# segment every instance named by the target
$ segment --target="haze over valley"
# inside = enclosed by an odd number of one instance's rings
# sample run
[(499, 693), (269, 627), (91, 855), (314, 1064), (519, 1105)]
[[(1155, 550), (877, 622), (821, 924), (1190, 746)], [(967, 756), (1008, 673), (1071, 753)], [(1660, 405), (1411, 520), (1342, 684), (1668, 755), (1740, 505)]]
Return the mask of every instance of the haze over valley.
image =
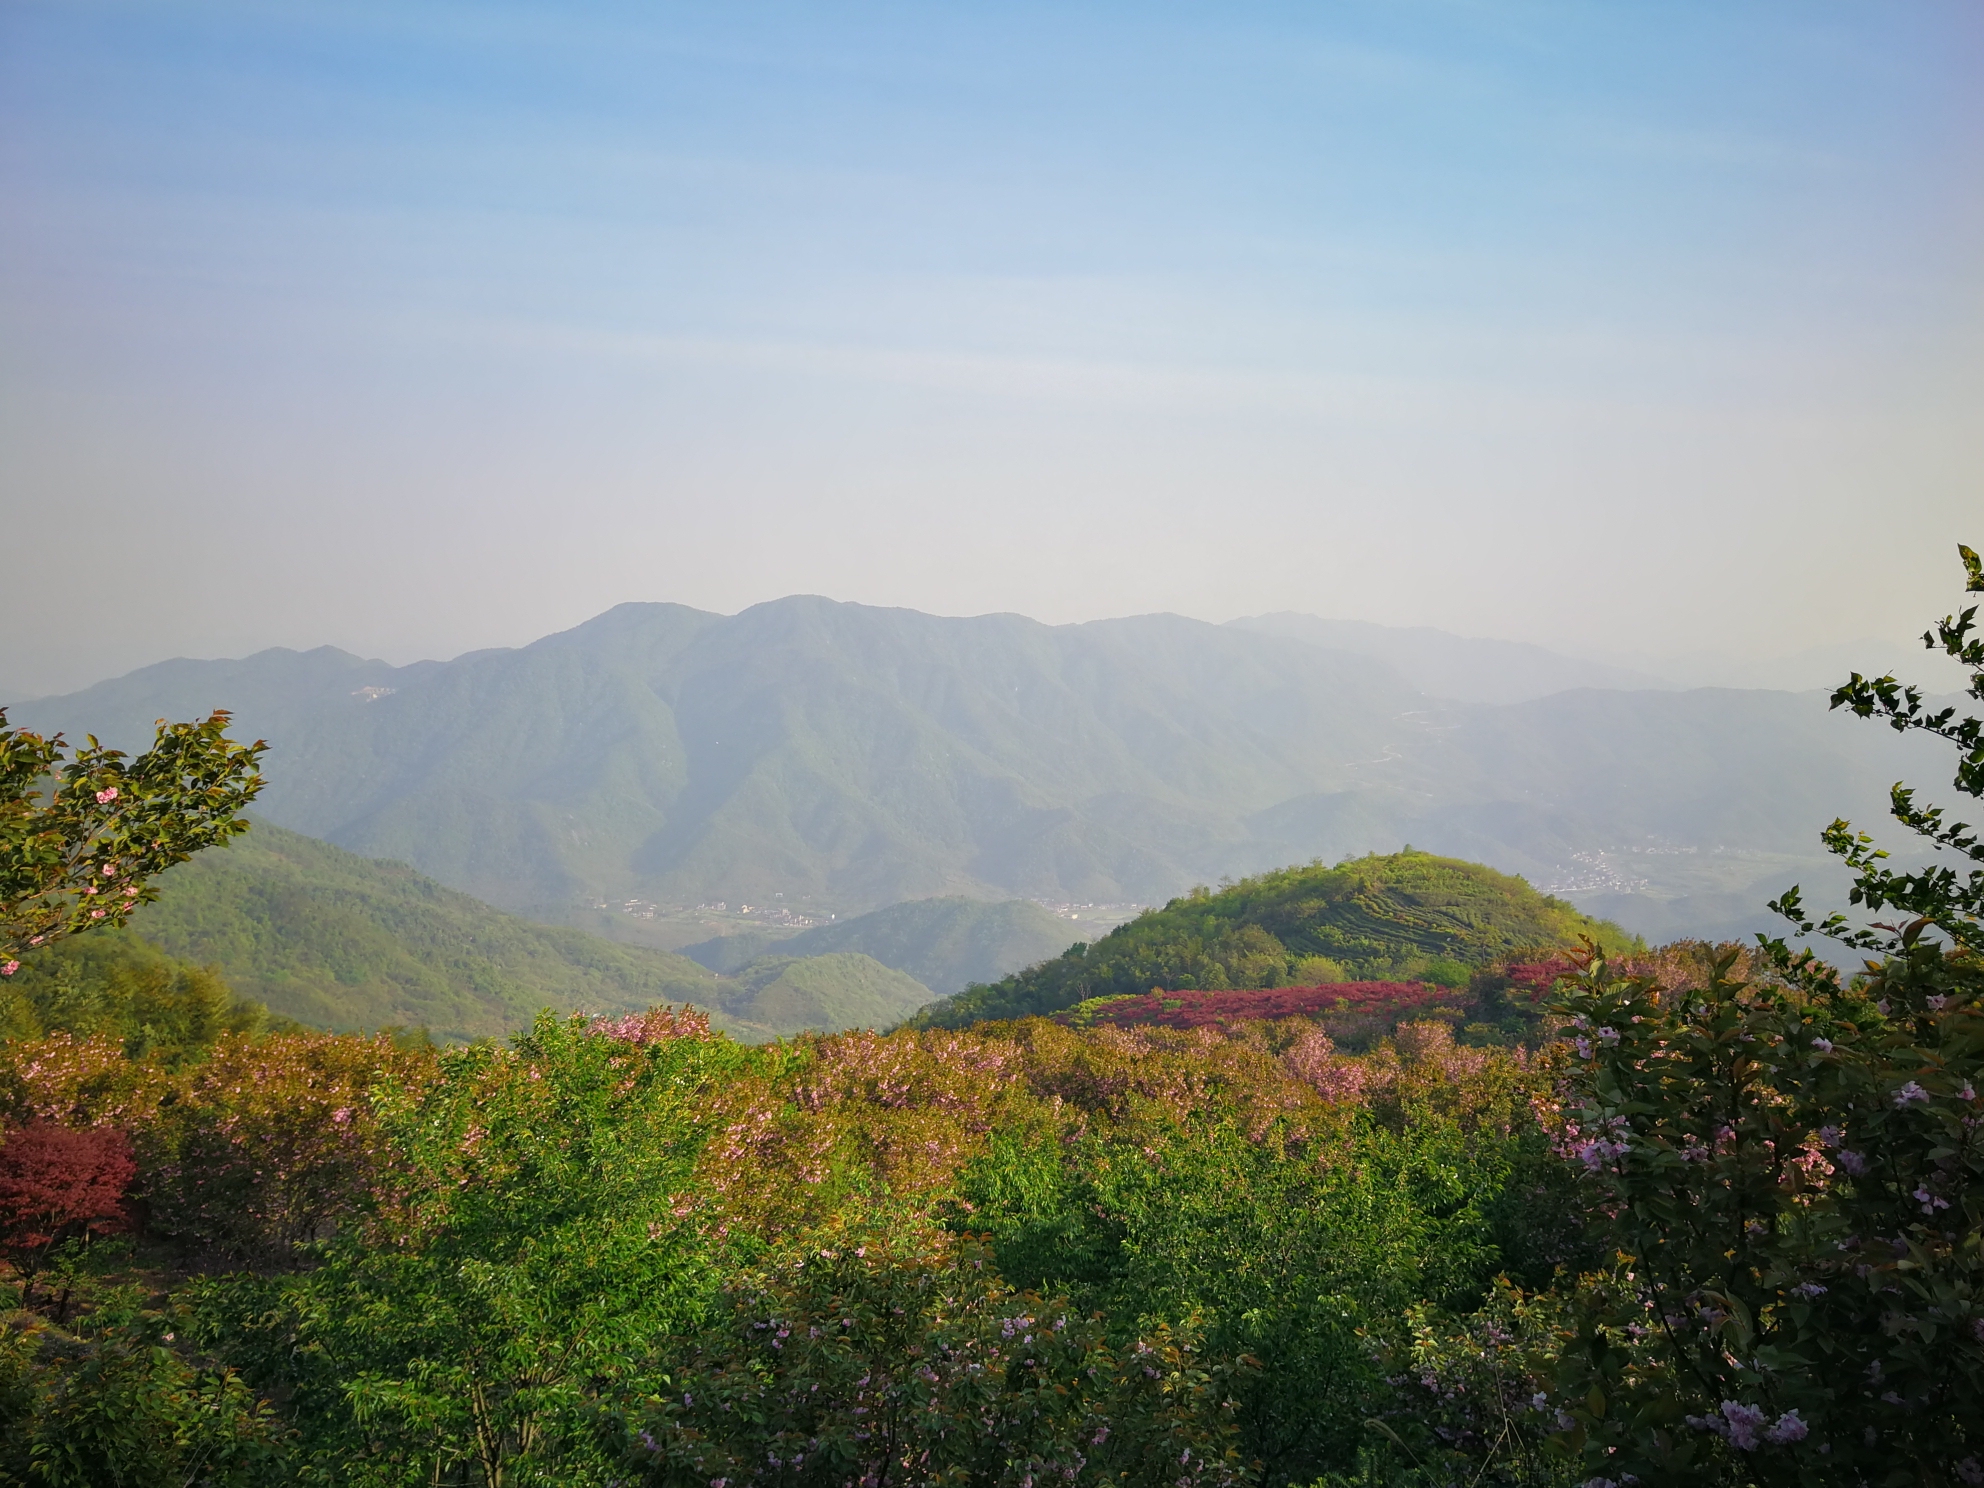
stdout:
[[(1817, 830), (1842, 811), (1875, 824), (1893, 780), (1924, 774), (1920, 745), (1828, 713), (1823, 693), (1694, 689), (1524, 646), (1282, 614), (1220, 626), (1164, 614), (1052, 627), (1009, 614), (957, 619), (794, 596), (727, 617), (669, 604), (627, 604), (529, 646), (395, 668), (333, 649), (263, 651), (238, 661), (166, 661), (74, 694), (16, 705), (15, 723), (142, 748), (154, 720), (232, 707), (237, 734), (271, 741), (261, 817), (368, 857), (397, 860), (496, 907), (665, 949), (744, 934), (763, 952), (804, 927), (939, 896), (1109, 907), (1061, 924), (1074, 940), (1192, 887), (1292, 863), (1415, 847), (1488, 863), (1650, 938), (1729, 937), (1774, 925), (1763, 904), (1794, 881), (1827, 892), (1838, 882)], [(1014, 970), (1011, 957), (984, 962), (973, 979)], [(1038, 923), (1020, 941), (1036, 955), (1044, 937)]]

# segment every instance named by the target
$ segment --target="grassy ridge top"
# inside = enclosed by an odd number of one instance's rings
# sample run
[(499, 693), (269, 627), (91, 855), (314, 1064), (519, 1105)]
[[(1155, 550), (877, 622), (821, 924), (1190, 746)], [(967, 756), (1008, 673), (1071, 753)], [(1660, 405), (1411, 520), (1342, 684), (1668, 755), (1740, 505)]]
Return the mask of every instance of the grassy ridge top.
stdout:
[(1075, 945), (1062, 956), (932, 1005), (914, 1020), (926, 1026), (962, 1026), (984, 1020), (1057, 1013), (1092, 998), (1164, 990), (1247, 989), (1320, 982), (1396, 980), (1460, 985), (1473, 969), (1524, 952), (1572, 944), (1585, 935), (1614, 950), (1631, 943), (1624, 931), (1483, 865), (1409, 851), (1278, 870), (1212, 891), (1202, 888), (1143, 915), (1091, 945)]
[(526, 1025), (541, 1006), (626, 1011), (665, 1001), (713, 1003), (719, 983), (709, 971), (677, 955), (610, 942), (583, 932), (529, 922), (445, 888), (404, 865), (370, 860), (264, 822), (226, 848), (205, 851), (161, 877), (161, 898), (132, 919), (133, 933), (173, 957), (216, 966), (234, 992), (300, 1022), (335, 1029), (423, 1025), (445, 1040), (498, 1035)]

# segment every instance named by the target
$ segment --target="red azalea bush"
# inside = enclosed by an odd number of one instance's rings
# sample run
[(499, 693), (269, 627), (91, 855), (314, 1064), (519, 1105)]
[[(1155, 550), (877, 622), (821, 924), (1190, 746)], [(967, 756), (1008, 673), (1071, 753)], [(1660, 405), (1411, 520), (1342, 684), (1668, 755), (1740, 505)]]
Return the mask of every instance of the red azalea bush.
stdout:
[(1538, 1002), (1553, 989), (1559, 980), (1577, 969), (1570, 960), (1558, 956), (1530, 962), (1510, 963), (1504, 971), (1513, 987), (1527, 993), (1527, 1000), (1533, 1003)]
[(76, 1130), (36, 1121), (8, 1132), (0, 1149), (0, 1241), (23, 1276), (32, 1278), (57, 1245), (68, 1240), (123, 1231), (131, 1226), (124, 1196), (138, 1170), (127, 1137), (113, 1127)]
[(1122, 1027), (1157, 1026), (1187, 1029), (1296, 1017), (1325, 1018), (1335, 1015), (1422, 1012), (1438, 1006), (1460, 1007), (1461, 995), (1448, 988), (1426, 983), (1367, 981), (1249, 990), (1152, 992), (1148, 994), (1103, 1000), (1083, 1006), (1078, 1017), (1064, 1014), (1058, 1021)]

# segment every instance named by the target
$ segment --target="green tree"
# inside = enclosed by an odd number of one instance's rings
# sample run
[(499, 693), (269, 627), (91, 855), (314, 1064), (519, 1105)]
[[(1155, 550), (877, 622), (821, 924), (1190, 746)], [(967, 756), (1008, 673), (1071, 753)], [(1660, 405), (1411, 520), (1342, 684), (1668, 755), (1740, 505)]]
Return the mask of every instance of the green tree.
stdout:
[(722, 1242), (689, 1218), (691, 1172), (703, 1144), (710, 1083), (757, 1056), (686, 1018), (675, 1036), (650, 1037), (660, 1019), (607, 1036), (582, 1018), (560, 1021), (548, 1013), (510, 1048), (484, 1044), (444, 1052), (432, 1081), (374, 1094), (396, 1171), (372, 1216), (354, 1221), (322, 1247), (315, 1270), (283, 1280), (241, 1276), (203, 1283), (194, 1292), (207, 1337), (259, 1387), (286, 1395), (317, 1475), (342, 1484), (569, 1484), (603, 1481), (611, 1465), (584, 1424), (589, 1401), (661, 1334), (683, 1327), (718, 1284), (713, 1264)]
[(656, 1488), (706, 1488), (710, 1484), (837, 1488), (846, 1483), (1000, 1485), (1112, 1483), (1128, 1488), (1226, 1488), (1250, 1477), (1238, 1453), (1229, 1384), (1245, 1365), (1207, 1361), (1193, 1328), (1160, 1325), (1113, 1346), (1101, 1321), (1064, 1300), (1018, 1291), (1000, 1277), (984, 1244), (877, 1217), (885, 1222), (821, 1236), (760, 1272), (726, 1286), (720, 1318), (665, 1374), (665, 1390), (651, 1395), (626, 1430), (627, 1460)]
[(0, 1038), (37, 1039), (56, 1032), (121, 1040), (128, 1056), (150, 1056), (171, 1067), (201, 1057), (223, 1034), (259, 1034), (272, 1022), (264, 1005), (237, 996), (215, 967), (195, 965), (164, 954), (126, 930), (65, 939), (32, 952), (0, 990)]
[[(1558, 1002), (1577, 1047), (1563, 1143), (1589, 1173), (1595, 1219), (1608, 1220), (1621, 1265), (1582, 1287), (1559, 1381), (1563, 1444), (1603, 1479), (1646, 1482), (1984, 1484), (1984, 965), (1977, 934), (1984, 875), (1939, 864), (1908, 873), (1888, 869), (1869, 839), (1836, 820), (1824, 840), (1856, 873), (1852, 902), (1899, 918), (1857, 927), (1838, 914), (1815, 926), (1791, 890), (1779, 903), (1797, 926), (1880, 955), (1850, 981), (1805, 952), (1768, 939), (1753, 959), (1733, 947), (1704, 955), (1694, 968), (1619, 967), (1594, 954)], [(1834, 706), (1947, 739), (1962, 753), (1954, 784), (1964, 794), (1984, 796), (1984, 722), (1925, 710), (1919, 689), (1856, 675), (1834, 694)], [(1940, 851), (1984, 863), (1977, 835), (1896, 785), (1893, 813)], [(1975, 606), (1942, 620), (1924, 639), (1971, 669), (1970, 695), (1984, 702), (1984, 644), (1974, 636)], [(1977, 554), (1961, 548), (1971, 594), (1984, 591)]]
[(63, 738), (9, 728), (0, 709), (0, 975), (13, 975), (21, 953), (85, 929), (122, 925), (136, 907), (157, 897), (148, 879), (197, 852), (248, 829), (240, 814), (262, 787), (258, 761), (267, 744), (238, 745), (224, 735), (231, 715), (219, 709), (202, 723), (159, 723), (153, 747), (135, 758), (101, 746), (93, 736), (65, 762)]
[(0, 1322), (0, 1484), (58, 1488), (257, 1488), (284, 1480), (288, 1433), (266, 1404), (245, 1387), (234, 1371), (188, 1356), (178, 1333), (182, 1319), (144, 1306), (133, 1288), (111, 1293), (71, 1334), (27, 1313)]

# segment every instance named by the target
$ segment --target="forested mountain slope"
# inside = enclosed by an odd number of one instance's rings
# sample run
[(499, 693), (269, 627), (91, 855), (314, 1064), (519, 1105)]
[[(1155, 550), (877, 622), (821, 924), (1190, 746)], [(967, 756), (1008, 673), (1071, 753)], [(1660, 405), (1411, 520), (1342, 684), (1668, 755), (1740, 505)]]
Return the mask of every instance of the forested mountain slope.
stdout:
[(160, 899), (134, 916), (130, 933), (176, 958), (216, 966), (234, 992), (298, 1021), (332, 1029), (372, 1028), (392, 1024), (429, 1027), (437, 1038), (458, 1039), (505, 1033), (528, 1025), (538, 1008), (632, 1011), (663, 1000), (712, 1004), (719, 980), (691, 961), (662, 952), (624, 946), (575, 930), (541, 925), (492, 908), (399, 864), (363, 858), (264, 822), (230, 845), (201, 853), (162, 876)]
[(174, 958), (122, 928), (66, 938), (28, 957), (15, 973), (0, 982), (0, 1040), (34, 1040), (56, 1032), (118, 1040), (132, 1057), (148, 1056), (176, 1060), (193, 1056), (226, 1033), (254, 1034), (296, 1026), (279, 1017), (272, 1019), (265, 1006), (237, 995), (215, 969)]
[(671, 905), (719, 898), (849, 914), (944, 894), (1157, 903), (1196, 883), (1414, 843), (1524, 874), (1660, 936), (1723, 927), (1793, 881), (1828, 873), (1814, 826), (1842, 812), (1874, 819), (1894, 778), (1923, 775), (1908, 740), (1828, 720), (1823, 697), (1774, 693), (1573, 691), (1503, 706), (1453, 706), (1423, 695), (1385, 663), (1286, 637), (1160, 615), (1053, 628), (1014, 615), (954, 619), (795, 596), (724, 618), (672, 605), (627, 605), (527, 647), (396, 668), (331, 651), (267, 652), (236, 662), (174, 662), (14, 711), (17, 723), (140, 743), (154, 718), (236, 708), (239, 733), (271, 739), (264, 817), (367, 855), (397, 859), (488, 902), (562, 921), (581, 903), (635, 896)]
[(1480, 865), (1411, 851), (1349, 860), (1333, 868), (1316, 865), (1274, 871), (1212, 892), (1200, 889), (1120, 927), (1092, 945), (1076, 945), (1055, 959), (934, 1004), (915, 1019), (925, 1025), (962, 1027), (975, 1021), (1058, 1012), (1093, 997), (1182, 989), (1249, 988), (1350, 980), (1430, 980), (1459, 985), (1474, 968), (1515, 954), (1572, 945), (1583, 935), (1617, 950), (1629, 942), (1623, 931)]
[(888, 1028), (900, 1023), (934, 999), (931, 991), (921, 982), (866, 955), (853, 951), (793, 957), (770, 955), (751, 962), (720, 982), (712, 1006), (733, 1035), (748, 1041), (805, 1030), (836, 1031), (855, 1027)]
[(523, 919), (447, 889), (404, 865), (365, 858), (262, 822), (227, 847), (207, 850), (162, 876), (160, 899), (135, 915), (130, 930), (90, 935), (31, 955), (0, 997), (0, 1036), (32, 1037), (53, 1029), (137, 1038), (141, 1047), (197, 1042), (223, 1027), (261, 1027), (263, 1004), (279, 1018), (328, 1029), (424, 1028), (443, 1041), (499, 1035), (526, 1028), (541, 1007), (610, 1013), (643, 1009), (657, 1002), (692, 1002), (710, 1011), (723, 1029), (748, 1042), (814, 1029), (894, 1025), (934, 997), (914, 978), (855, 951), (766, 955), (722, 978), (687, 958)]

